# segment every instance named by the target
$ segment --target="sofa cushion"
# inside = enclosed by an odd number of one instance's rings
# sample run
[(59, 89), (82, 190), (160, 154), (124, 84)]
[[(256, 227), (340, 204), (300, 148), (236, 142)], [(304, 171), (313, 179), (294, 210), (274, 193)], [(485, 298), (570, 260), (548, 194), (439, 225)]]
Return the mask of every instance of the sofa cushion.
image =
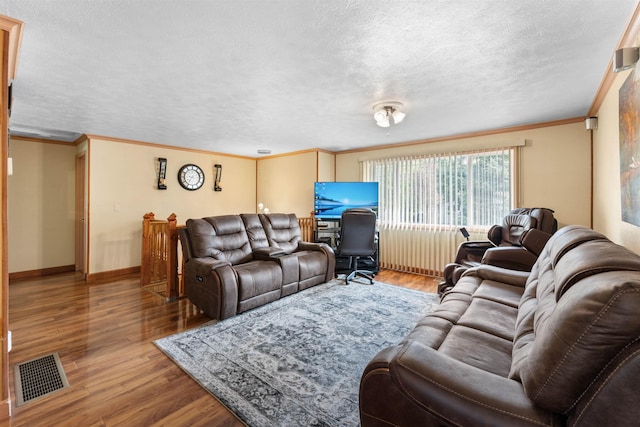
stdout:
[(198, 219), (191, 219), (187, 220), (186, 225), (190, 235), (191, 247), (194, 257), (200, 258), (205, 257), (211, 257), (218, 260), (228, 261), (235, 265), (236, 264), (246, 262), (252, 260), (252, 252), (244, 225), (240, 217), (236, 215), (227, 215)]
[[(465, 326), (491, 335), (496, 336), (508, 341), (510, 347), (512, 342), (515, 328), (514, 327), (518, 309), (516, 307), (481, 298), (474, 297), (471, 303), (457, 324), (461, 326)], [(483, 289), (481, 284), (479, 289)]]
[(575, 225), (571, 225), (560, 229), (549, 242), (549, 256), (554, 266), (569, 251), (587, 241), (598, 240), (607, 240), (605, 236), (590, 229)]
[(301, 290), (324, 282), (325, 280), (327, 267), (327, 258), (324, 252), (320, 251), (302, 251), (300, 252), (295, 252), (291, 255), (298, 257), (299, 271), (299, 289)]
[[(524, 287), (506, 284), (484, 278), (484, 270), (471, 269), (460, 279), (454, 288), (443, 296), (441, 304), (432, 312), (423, 318), (404, 341), (407, 342), (417, 340), (435, 349), (443, 355), (491, 373), (507, 377), (511, 366), (512, 344), (518, 309), (518, 304)], [(486, 267), (487, 274), (492, 275), (494, 267)]]
[(302, 241), (300, 228), (296, 214), (286, 214), (277, 213), (273, 214), (262, 214), (260, 217), (262, 221), (268, 241), (270, 246), (282, 248), (286, 253), (290, 253), (294, 251), (298, 248), (298, 244)]
[(242, 312), (275, 300), (279, 299), (281, 295), (282, 271), (277, 262), (273, 261), (267, 261), (257, 260), (248, 262), (235, 266), (236, 273), (238, 278), (238, 312)]
[(635, 271), (640, 270), (640, 258), (635, 254), (625, 249), (613, 251), (611, 249), (612, 243), (604, 240), (597, 240), (583, 243), (577, 250), (569, 251), (556, 265), (554, 270), (555, 296), (557, 301), (574, 285), (584, 278), (598, 273), (615, 270), (630, 270)]
[(251, 247), (254, 250), (269, 247), (269, 243), (262, 223), (258, 214), (241, 214), (240, 216), (244, 224)]
[(199, 258), (204, 257), (213, 256), (215, 251), (213, 247), (213, 237), (215, 234), (214, 230), (211, 224), (202, 219), (188, 219), (186, 222), (186, 227), (190, 241), (190, 248), (193, 257)]
[(512, 345), (511, 341), (505, 339), (487, 332), (460, 325), (454, 325), (447, 335), (438, 352), (451, 358), (482, 370), (488, 372), (505, 377), (507, 376), (511, 363), (511, 353)]
[[(511, 285), (491, 280), (484, 280), (473, 295), (476, 299), (484, 299), (502, 304), (503, 305), (511, 307), (517, 310), (522, 294), (522, 289)], [(512, 330), (510, 335), (514, 334)]]

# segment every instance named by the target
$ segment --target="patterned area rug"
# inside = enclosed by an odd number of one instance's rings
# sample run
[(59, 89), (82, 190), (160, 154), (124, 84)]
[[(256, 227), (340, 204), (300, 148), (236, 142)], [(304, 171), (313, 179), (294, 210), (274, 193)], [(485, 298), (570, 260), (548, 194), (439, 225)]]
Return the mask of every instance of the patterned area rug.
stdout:
[(373, 286), (355, 283), (345, 286), (343, 281), (334, 280), (287, 297), (229, 319), (184, 332), (155, 341), (156, 345), (205, 388), (250, 426), (359, 426), (358, 395), (360, 377), (367, 363), (378, 351), (401, 341), (422, 317), (438, 304), (437, 295), (376, 282)]

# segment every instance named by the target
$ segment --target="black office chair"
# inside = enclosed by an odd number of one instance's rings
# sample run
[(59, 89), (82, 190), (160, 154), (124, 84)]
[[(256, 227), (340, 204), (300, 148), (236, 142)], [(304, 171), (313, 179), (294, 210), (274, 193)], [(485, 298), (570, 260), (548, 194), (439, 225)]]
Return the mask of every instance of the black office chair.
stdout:
[(344, 210), (341, 216), (341, 226), (337, 251), (337, 255), (348, 256), (350, 273), (345, 278), (346, 285), (351, 280), (358, 276), (368, 279), (370, 284), (373, 284), (373, 278), (375, 274), (373, 271), (360, 269), (358, 264), (361, 259), (366, 258), (373, 260), (376, 250), (376, 213), (370, 209), (358, 208)]

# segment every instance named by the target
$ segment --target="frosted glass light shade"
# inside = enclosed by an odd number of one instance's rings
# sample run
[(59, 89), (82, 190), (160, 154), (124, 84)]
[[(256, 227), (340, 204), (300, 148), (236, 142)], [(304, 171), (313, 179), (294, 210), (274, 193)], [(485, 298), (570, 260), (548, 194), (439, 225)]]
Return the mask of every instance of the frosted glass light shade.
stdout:
[(398, 110), (394, 110), (392, 114), (393, 120), (394, 118), (394, 123), (397, 124), (401, 122), (405, 118), (406, 114)]

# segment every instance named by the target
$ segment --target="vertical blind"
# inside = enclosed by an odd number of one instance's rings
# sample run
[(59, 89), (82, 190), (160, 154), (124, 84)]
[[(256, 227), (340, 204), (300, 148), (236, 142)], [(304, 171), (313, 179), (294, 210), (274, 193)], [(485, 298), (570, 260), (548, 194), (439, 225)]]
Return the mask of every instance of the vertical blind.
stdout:
[(377, 181), (379, 185), (379, 219), (381, 226), (390, 225), (426, 225), (432, 227), (476, 227), (489, 226), (500, 222), (504, 216), (514, 205), (514, 169), (515, 148), (510, 147), (480, 151), (426, 155), (361, 161), (362, 181)]

